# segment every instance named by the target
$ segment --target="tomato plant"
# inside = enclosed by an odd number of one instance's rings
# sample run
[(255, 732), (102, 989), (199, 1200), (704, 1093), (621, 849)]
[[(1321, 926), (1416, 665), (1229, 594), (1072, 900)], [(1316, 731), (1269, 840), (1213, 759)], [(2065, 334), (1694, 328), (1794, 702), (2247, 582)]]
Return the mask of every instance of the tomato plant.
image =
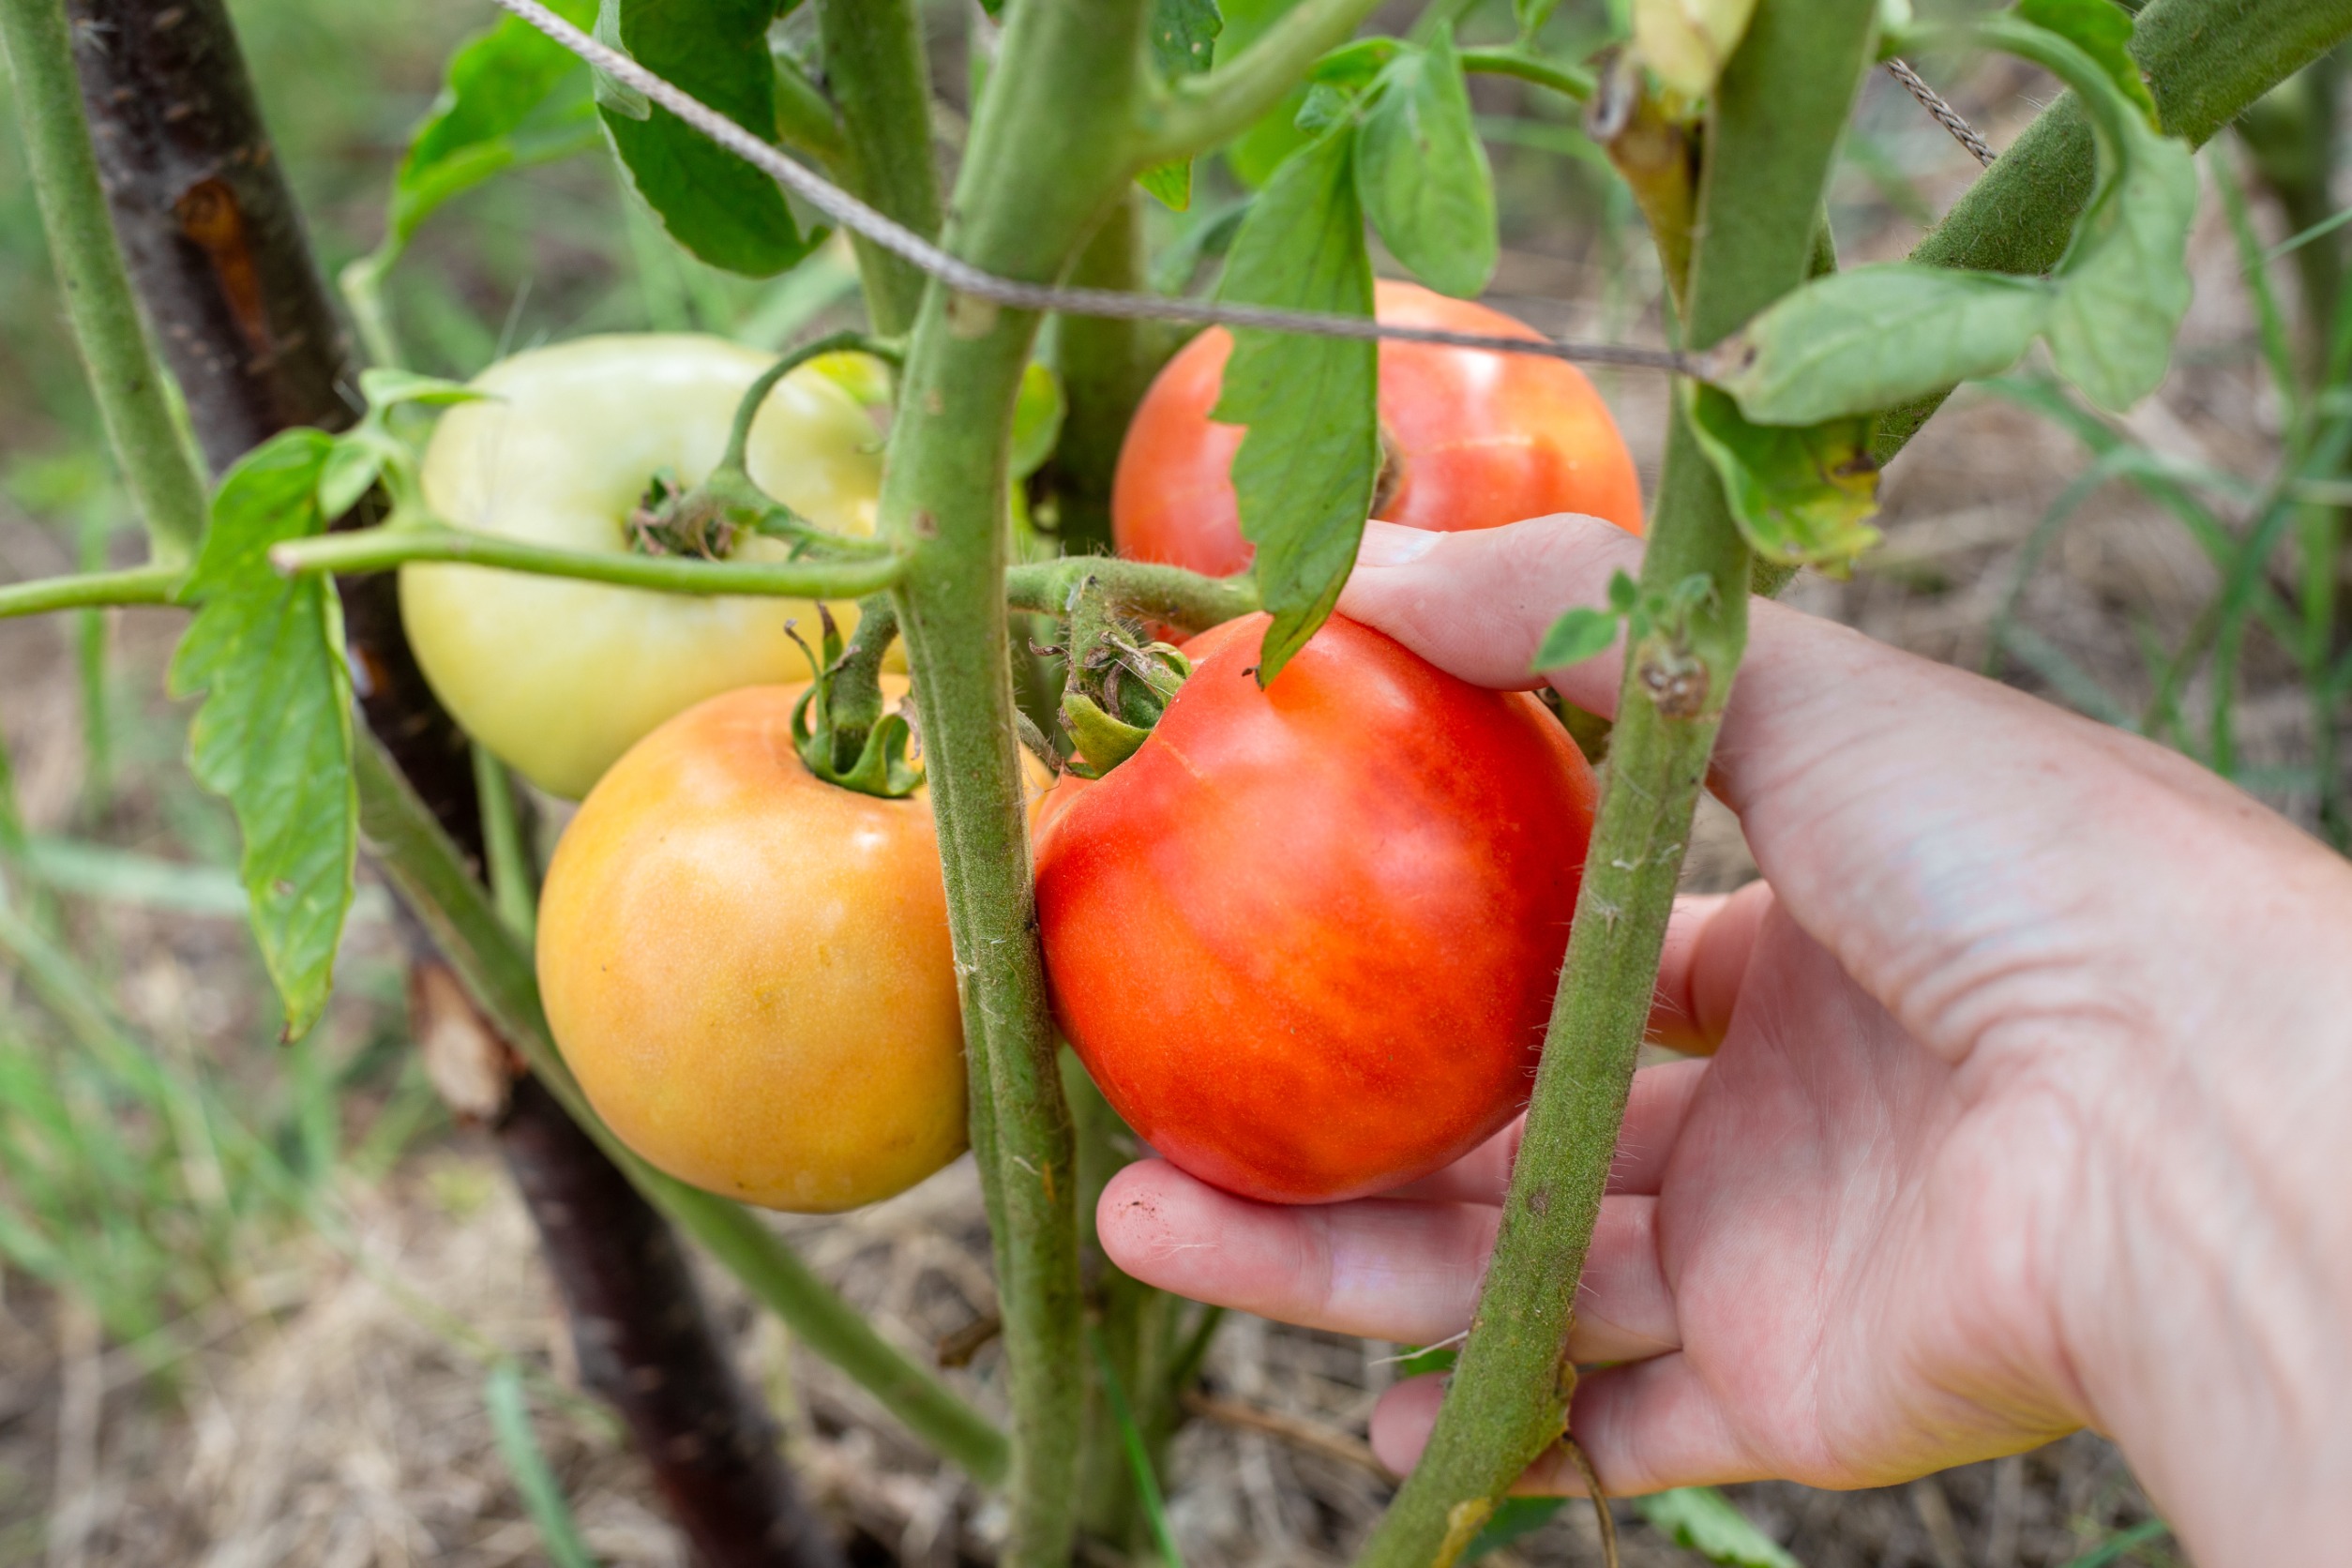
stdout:
[(1142, 747), (1098, 780), (1066, 775), (1042, 808), (1037, 854), (1039, 916), (1058, 1018), (1104, 1093), (1146, 1142), (1196, 1175), (1247, 1196), (1282, 1202), (1329, 1201), (1384, 1190), (1444, 1166), (1493, 1133), (1525, 1103), (1574, 907), (1596, 795), (1591, 770), (1559, 725), (1531, 696), (1471, 688), (1378, 632), (1334, 616), (1264, 691), (1250, 678), (1268, 618), (1257, 616), (1221, 626), (1186, 646), (1195, 667)]
[[(1613, 417), (1583, 371), (1564, 361), (1389, 339), (1379, 346), (1378, 400), (1384, 458), (1370, 516), (1425, 530), (1468, 531), (1558, 512), (1586, 512), (1638, 534), (1642, 520), (1638, 475)], [(1233, 339), (1226, 330), (1213, 327), (1191, 341), (1162, 369), (1138, 405), (1120, 455), (1111, 503), (1114, 537), (1120, 554), (1223, 577), (1244, 569), (1251, 560), (1229, 470), (1245, 430), (1213, 419)], [(1376, 286), (1378, 318), (1387, 324), (1533, 339), (1530, 329), (1498, 311), (1405, 282), (1382, 281)]]
[(641, 1156), (680, 1179), (769, 1208), (829, 1213), (886, 1198), (936, 1170), (965, 1146), (965, 1088), (957, 995), (929, 802), (882, 798), (819, 781), (794, 754), (790, 720), (806, 686), (752, 686), (704, 701), (653, 731), (606, 772), (564, 833), (541, 895), (536, 969), (555, 1040), (600, 1115)]
[[(807, 664), (784, 628), (791, 618), (813, 625), (813, 605), (757, 598), (683, 598), (610, 584), (442, 565), (413, 565), (400, 571), (401, 609), (410, 640), (436, 694), (472, 735), (550, 792), (577, 799), (640, 737), (701, 699), (736, 686), (788, 680)], [(738, 400), (770, 360), (716, 337), (619, 334), (530, 350), (496, 364), (472, 384), (482, 400), (451, 408), (435, 429), (422, 465), (424, 497), (436, 514), (467, 530), (592, 551), (645, 551), (648, 538), (634, 526), (657, 481), (674, 490), (699, 483), (720, 460)], [(879, 432), (857, 400), (815, 363), (788, 375), (761, 406), (745, 452), (752, 482), (820, 527), (856, 538), (873, 534), (880, 475)], [(750, 536), (716, 552), (746, 560), (782, 560), (792, 548), (784, 540)]]

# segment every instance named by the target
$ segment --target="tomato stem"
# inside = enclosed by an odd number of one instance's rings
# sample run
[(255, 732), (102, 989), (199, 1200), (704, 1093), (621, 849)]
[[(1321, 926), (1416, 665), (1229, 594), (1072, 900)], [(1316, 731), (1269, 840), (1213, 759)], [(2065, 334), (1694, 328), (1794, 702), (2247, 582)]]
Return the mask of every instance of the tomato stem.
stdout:
[(1378, 0), (1302, 0), (1240, 54), (1205, 73), (1163, 89), (1155, 85), (1140, 99), (1145, 107), (1133, 165), (1137, 169), (1190, 158), (1212, 149), (1240, 132), (1275, 106), (1320, 55), (1349, 39), (1360, 23), (1377, 8)]
[(817, 358), (832, 354), (863, 353), (882, 359), (897, 368), (904, 363), (904, 345), (898, 339), (846, 329), (826, 335), (785, 352), (750, 384), (737, 404), (725, 450), (711, 477), (732, 474), (749, 483), (746, 463), (747, 444), (759, 411), (776, 384), (792, 372)]
[(55, 576), (0, 585), (0, 619), (65, 610), (171, 603), (184, 574), (178, 566), (155, 565), (101, 572)]
[[(833, 166), (847, 188), (925, 238), (936, 237), (943, 216), (932, 140), (929, 81), (923, 53), (920, 15), (912, 0), (820, 0), (816, 8), (825, 80), (840, 121), (842, 153)], [(856, 235), (853, 239), (869, 321), (877, 332), (898, 335), (912, 328), (922, 300), (926, 279), (912, 264)]]
[(183, 436), (153, 352), (111, 219), (73, 60), (69, 24), (62, 0), (0, 0), (0, 38), (11, 68), (25, 157), (36, 186), (48, 244), (107, 432), (147, 531), (150, 551), (158, 565), (183, 565), (194, 558), (209, 512), (204, 478)]
[(1067, 614), (1072, 591), (1090, 579), (1108, 602), (1138, 619), (1198, 632), (1260, 609), (1256, 581), (1245, 573), (1219, 580), (1174, 566), (1101, 557), (1071, 557), (1014, 565), (1004, 573), (1004, 596), (1008, 608), (1059, 616)]
[[(1751, 556), (1728, 512), (1717, 479), (1681, 418), (1674, 423), (1642, 576), (1646, 592), (1678, 597), (1689, 612), (1650, 626), (1629, 648), (1608, 772), (1566, 958), (1495, 1252), (1430, 1444), (1358, 1561), (1363, 1568), (1419, 1568), (1455, 1560), (1518, 1473), (1566, 1435), (1575, 1368), (1566, 1357), (1577, 1279), (1596, 1223), (1647, 1020), (1668, 915), (1717, 729), (1744, 641)], [(1719, 85), (1710, 113), (1689, 287), (1690, 340), (1712, 343), (1807, 275), (1824, 182), (1853, 97), (1870, 63), (1874, 0), (1765, 0)], [(1677, 591), (1702, 576), (1712, 591), (1696, 597)]]
[(799, 598), (851, 598), (885, 589), (904, 574), (906, 558), (870, 541), (827, 535), (827, 548), (837, 558), (790, 561), (715, 561), (688, 555), (650, 555), (565, 549), (458, 529), (442, 522), (409, 522), (285, 541), (270, 550), (271, 565), (286, 576), (319, 573), (357, 574), (393, 569), (413, 562), (449, 562), (693, 596), (762, 596)]

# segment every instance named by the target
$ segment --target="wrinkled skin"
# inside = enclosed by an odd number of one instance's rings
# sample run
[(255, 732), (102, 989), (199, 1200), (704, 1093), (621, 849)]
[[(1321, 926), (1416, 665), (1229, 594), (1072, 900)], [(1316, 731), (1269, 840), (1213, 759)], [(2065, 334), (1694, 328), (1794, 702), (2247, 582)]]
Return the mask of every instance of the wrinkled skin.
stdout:
[[(784, 632), (790, 619), (814, 642), (815, 606), (787, 599), (686, 597), (573, 580), (445, 565), (414, 565), (400, 572), (403, 625), (434, 692), (467, 731), (543, 790), (577, 799), (640, 737), (700, 700), (732, 687), (807, 677), (809, 662)], [(432, 435), (423, 467), (426, 502), (440, 518), (460, 528), (577, 550), (620, 552), (628, 547), (626, 523), (659, 469), (688, 485), (701, 480), (722, 455), (736, 402), (773, 357), (715, 338), (680, 335), (595, 336), (522, 353), (493, 366), (473, 384), (489, 398), (448, 410)], [(792, 372), (762, 403), (746, 453), (752, 480), (814, 523), (849, 535), (871, 535), (881, 477), (878, 431), (855, 398), (818, 362)], [(784, 541), (758, 538), (737, 546), (735, 559), (782, 559), (790, 550)], [(833, 606), (845, 627), (854, 623), (853, 606)]]
[[(1678, 906), (1658, 983), (1657, 1034), (1714, 1055), (1640, 1073), (1576, 1303), (1576, 1359), (1606, 1364), (1578, 1384), (1573, 1427), (1613, 1494), (1778, 1475), (1825, 1486), (1880, 1485), (2093, 1425), (2113, 1436), (2196, 1561), (2213, 1568), (2318, 1568), (2342, 1562), (2343, 1482), (2352, 1471), (2352, 866), (2212, 775), (2155, 745), (1778, 606), (1758, 602), (1711, 786), (1738, 814), (1765, 882)], [(1468, 1326), (1515, 1146), (1510, 1132), (1442, 1174), (1377, 1199), (1308, 1211), (1246, 1203), (1156, 1161), (1129, 1168), (1104, 1193), (1099, 1234), (1120, 1267), (1159, 1287), (1343, 1334), (1428, 1343)], [(1636, 568), (1637, 546), (1590, 520), (1546, 519), (1474, 535), (1371, 528), (1342, 605), (1470, 682), (1519, 686), (1542, 631), (1563, 606), (1602, 604), (1611, 573)], [(1407, 1470), (1426, 1442), (1441, 1386), (1425, 1378), (1389, 1390), (1371, 1423), (1384, 1462)], [(1565, 699), (1613, 711), (1620, 662), (1611, 655), (1551, 676)], [(1572, 1466), (1555, 1452), (1530, 1471), (1530, 1487), (1577, 1489)]]
[[(1379, 344), (1379, 409), (1389, 469), (1377, 518), (1436, 532), (1484, 529), (1550, 512), (1576, 512), (1606, 518), (1633, 534), (1642, 531), (1642, 505), (1636, 466), (1604, 401), (1579, 369), (1561, 360), (1386, 340)], [(1165, 366), (1139, 405), (1123, 446), (1113, 486), (1113, 531), (1118, 554), (1221, 576), (1244, 570), (1254, 552), (1243, 536), (1229, 468), (1245, 430), (1210, 421), (1232, 340), (1224, 328), (1213, 328), (1195, 339)], [(1383, 322), (1530, 339), (1540, 335), (1497, 311), (1410, 284), (1384, 280), (1376, 287), (1376, 315)]]
[(1269, 1202), (1316, 1202), (1382, 1190), (1458, 1159), (1509, 1120), (1527, 1095), (1576, 899), (1594, 798), (1591, 772), (1556, 720), (1526, 694), (1484, 691), (1447, 676), (1385, 636), (1343, 619), (1332, 620), (1262, 692), (1252, 674), (1267, 617), (1232, 621), (1189, 644), (1196, 668), (1139, 751), (1095, 782), (1065, 776), (1041, 809), (1036, 858), (1039, 914), (1055, 1005), (1067, 1035), (1111, 1103), (1151, 1146), (1205, 1182)]
[(542, 891), (537, 941), (538, 975), (554, 1038), (598, 1112), (630, 1149), (673, 1176), (730, 1198), (792, 1212), (837, 1212), (890, 1197), (938, 1169), (964, 1148), (966, 1079), (957, 994), (931, 810), (927, 799), (882, 800), (817, 780), (792, 751), (788, 719), (803, 687), (749, 686), (706, 701), (653, 731), (606, 774), (564, 833)]

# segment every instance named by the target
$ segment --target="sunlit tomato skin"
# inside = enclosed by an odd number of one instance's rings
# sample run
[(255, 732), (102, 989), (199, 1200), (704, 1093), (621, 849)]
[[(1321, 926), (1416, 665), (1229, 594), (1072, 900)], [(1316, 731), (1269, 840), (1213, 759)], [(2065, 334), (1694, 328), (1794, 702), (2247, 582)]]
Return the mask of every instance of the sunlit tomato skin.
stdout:
[(748, 686), (708, 700), (658, 727), (606, 773), (565, 830), (550, 867), (540, 905), (536, 965), (549, 1019), (562, 1052), (598, 1112), (630, 1149), (674, 1177), (734, 1199), (794, 1212), (837, 1212), (892, 1196), (941, 1168), (964, 1147), (966, 1081), (958, 1003), (931, 809), (927, 799), (882, 800), (820, 781), (806, 770), (792, 748), (788, 719), (803, 687)]
[(1039, 913), (1054, 1003), (1063, 1030), (1108, 1098), (1147, 1143), (1193, 1175), (1246, 1197), (1278, 1202), (1330, 1202), (1386, 1190), (1447, 1165), (1503, 1125), (1528, 1096), (1576, 896), (1595, 802), (1591, 772), (1554, 718), (1530, 695), (1473, 688), (1369, 627), (1334, 617), (1262, 692), (1252, 675), (1267, 618), (1256, 615), (1210, 631), (1188, 646), (1197, 666), (1138, 752), (1095, 782), (1064, 776), (1041, 808), (1036, 851)]
[[(544, 790), (576, 799), (639, 737), (701, 699), (733, 687), (805, 677), (808, 663), (784, 631), (790, 618), (814, 641), (814, 606), (775, 598), (693, 598), (564, 579), (430, 564), (400, 571), (403, 625), (432, 688), (464, 729)], [(520, 354), (492, 367), (473, 384), (489, 398), (448, 410), (432, 435), (423, 464), (424, 495), (432, 511), (457, 527), (582, 550), (626, 550), (626, 521), (658, 470), (687, 485), (701, 480), (721, 456), (737, 400), (773, 357), (709, 336), (632, 335), (589, 338)], [(761, 405), (747, 449), (749, 474), (765, 490), (821, 526), (848, 535), (871, 535), (881, 475), (876, 426), (852, 395), (812, 365), (791, 374)], [(755, 538), (737, 547), (738, 559), (782, 558), (790, 550), (782, 541)], [(854, 608), (833, 607), (847, 626)]]
[[(1641, 498), (1636, 466), (1604, 401), (1580, 369), (1556, 359), (1383, 340), (1379, 347), (1379, 412), (1390, 461), (1389, 494), (1373, 515), (1409, 527), (1464, 532), (1562, 511), (1602, 517), (1635, 534), (1642, 530)], [(1211, 421), (1231, 340), (1223, 328), (1201, 333), (1164, 367), (1135, 413), (1115, 472), (1112, 504), (1113, 538), (1120, 555), (1224, 576), (1246, 567), (1253, 550), (1243, 537), (1229, 468), (1245, 431)], [(1376, 287), (1376, 315), (1384, 323), (1532, 339), (1540, 335), (1494, 310), (1407, 283), (1383, 281)]]

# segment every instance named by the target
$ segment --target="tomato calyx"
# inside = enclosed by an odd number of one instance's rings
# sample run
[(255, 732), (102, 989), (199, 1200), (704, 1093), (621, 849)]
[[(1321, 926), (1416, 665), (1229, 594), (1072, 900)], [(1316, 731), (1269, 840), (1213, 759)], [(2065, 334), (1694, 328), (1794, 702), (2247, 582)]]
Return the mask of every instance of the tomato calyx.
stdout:
[(884, 799), (905, 798), (923, 784), (925, 773), (912, 756), (919, 750), (919, 738), (906, 706), (884, 715), (879, 678), (882, 659), (897, 632), (896, 611), (885, 593), (860, 602), (857, 626), (846, 644), (830, 611), (820, 602), (822, 658), (788, 623), (787, 632), (809, 655), (813, 682), (793, 707), (791, 724), (796, 754), (811, 774), (824, 782)]
[(822, 528), (763, 490), (748, 475), (747, 453), (752, 428), (761, 406), (786, 375), (813, 360), (836, 353), (864, 353), (896, 366), (903, 361), (903, 347), (897, 341), (850, 330), (827, 335), (783, 354), (746, 388), (735, 410), (726, 448), (718, 463), (699, 486), (686, 487), (669, 470), (656, 472), (626, 526), (630, 548), (636, 552), (656, 555), (679, 554), (724, 561), (746, 534), (774, 537), (791, 544), (791, 560), (813, 554), (859, 556), (887, 550), (877, 541), (850, 539)]
[(1171, 644), (1151, 640), (1142, 624), (1118, 611), (1097, 578), (1088, 574), (1074, 584), (1065, 604), (1065, 641), (1062, 646), (1039, 650), (1064, 658), (1067, 673), (1060, 712), (1075, 748), (1069, 769), (1082, 777), (1098, 778), (1139, 749), (1168, 703), (1193, 670), (1189, 659)]

